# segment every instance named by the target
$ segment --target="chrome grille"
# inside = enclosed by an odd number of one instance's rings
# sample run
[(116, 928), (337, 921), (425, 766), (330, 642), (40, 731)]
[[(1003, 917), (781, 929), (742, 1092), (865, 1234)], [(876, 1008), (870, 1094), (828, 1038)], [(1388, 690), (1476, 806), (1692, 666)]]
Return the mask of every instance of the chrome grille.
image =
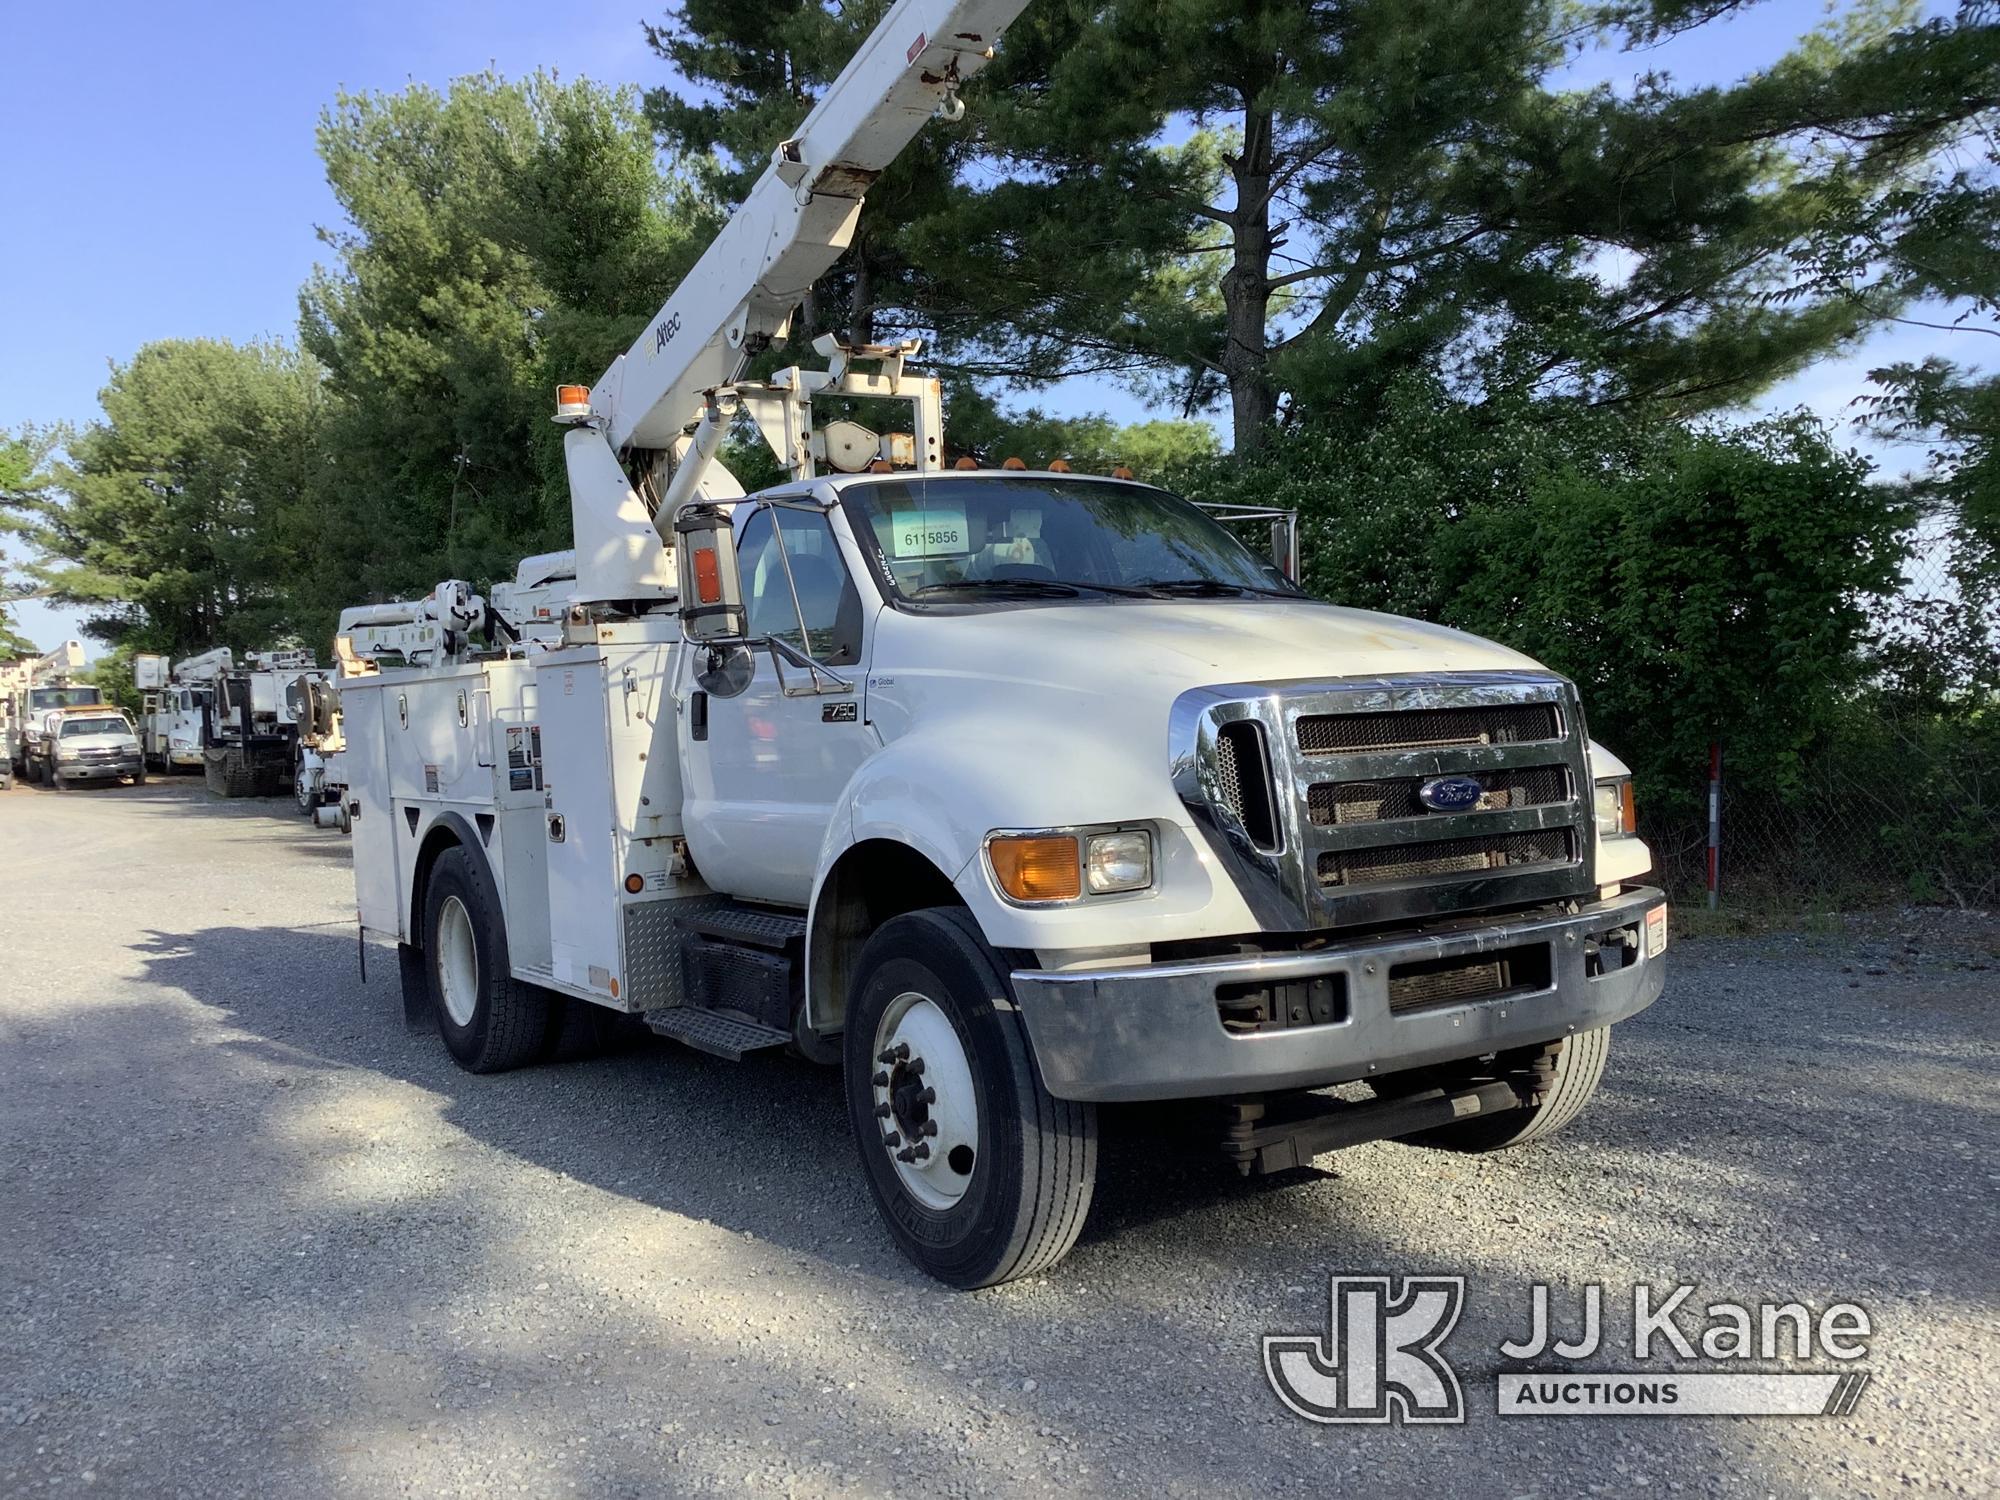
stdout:
[(1394, 712), (1301, 716), (1296, 727), (1299, 746), (1305, 754), (1316, 755), (1379, 750), (1544, 742), (1560, 739), (1560, 718), (1554, 703), (1425, 709)]
[[(1315, 824), (1342, 824), (1419, 817), (1427, 811), (1416, 796), (1424, 778), (1412, 777), (1378, 781), (1313, 784), (1308, 793), (1308, 813)], [(1477, 810), (1542, 806), (1566, 801), (1570, 795), (1567, 771), (1559, 765), (1502, 770), (1480, 777), (1486, 789), (1477, 805)]]
[(1317, 864), (1318, 879), (1323, 886), (1344, 886), (1574, 862), (1574, 846), (1571, 830), (1561, 829), (1547, 832), (1451, 839), (1425, 843), (1322, 853)]
[[(1594, 890), (1587, 743), (1573, 689), (1562, 679), (1537, 672), (1476, 672), (1435, 676), (1250, 684), (1195, 690), (1177, 701), (1172, 720), (1175, 783), (1184, 803), (1209, 835), (1263, 926), (1290, 930), (1386, 921), (1567, 898)], [(1469, 776), (1481, 785), (1477, 801), (1462, 810), (1434, 811), (1419, 796), (1427, 780)]]

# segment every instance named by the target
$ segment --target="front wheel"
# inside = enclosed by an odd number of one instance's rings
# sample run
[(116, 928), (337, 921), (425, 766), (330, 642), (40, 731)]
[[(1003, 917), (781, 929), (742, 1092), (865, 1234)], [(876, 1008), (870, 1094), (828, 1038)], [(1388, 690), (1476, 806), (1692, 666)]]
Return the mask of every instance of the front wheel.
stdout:
[(917, 1266), (949, 1285), (970, 1290), (1035, 1274), (1056, 1265), (1072, 1248), (1089, 1210), (1097, 1169), (1097, 1125), (1094, 1105), (1056, 1099), (1043, 1087), (1005, 971), (966, 910), (946, 907), (897, 916), (873, 934), (860, 956), (844, 1022), (844, 1080), (851, 1124), (873, 1196), (893, 1239)]
[(558, 1042), (563, 1008), (547, 993), (512, 976), (503, 919), (465, 849), (452, 847), (441, 854), (432, 869), (427, 889), (423, 955), (430, 1000), (444, 1042), (458, 1064), (474, 1074), (501, 1071), (548, 1058)]
[(1505, 1149), (1547, 1136), (1567, 1125), (1584, 1108), (1601, 1082), (1608, 1059), (1610, 1027), (1600, 1027), (1568, 1037), (1549, 1048), (1548, 1061), (1551, 1073), (1537, 1105), (1481, 1117), (1473, 1117), (1402, 1138), (1405, 1143), (1476, 1154)]

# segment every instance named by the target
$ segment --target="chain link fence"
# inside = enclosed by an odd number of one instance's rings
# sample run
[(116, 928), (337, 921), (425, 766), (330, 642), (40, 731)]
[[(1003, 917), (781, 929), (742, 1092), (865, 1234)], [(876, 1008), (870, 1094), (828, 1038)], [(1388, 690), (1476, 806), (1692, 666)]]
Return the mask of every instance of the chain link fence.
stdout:
[[(2000, 907), (2000, 619), (1992, 578), (1973, 566), (1967, 543), (1944, 517), (1932, 517), (1916, 530), (1903, 592), (1877, 613), (1869, 679), (1847, 704), (1838, 725), (1803, 755), (1789, 784), (1776, 790), (1741, 788), (1730, 779), (1730, 743), (1720, 741), (1719, 836), (1714, 865), (1717, 906), (1725, 911), (1774, 915), (1804, 910), (1851, 911), (1888, 905), (1931, 904), (1968, 909)], [(1644, 822), (1642, 828), (1655, 852), (1659, 877), (1684, 904), (1706, 902), (1710, 883), (1710, 831), (1706, 817)], [(1685, 789), (1699, 805), (1708, 805), (1710, 766), (1690, 767)]]

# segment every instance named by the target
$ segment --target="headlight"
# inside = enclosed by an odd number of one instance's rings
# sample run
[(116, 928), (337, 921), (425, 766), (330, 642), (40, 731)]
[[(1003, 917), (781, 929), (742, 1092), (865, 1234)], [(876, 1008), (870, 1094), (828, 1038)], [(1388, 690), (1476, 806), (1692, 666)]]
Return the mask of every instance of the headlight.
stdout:
[(1146, 889), (1152, 882), (1150, 834), (1143, 830), (1124, 830), (1090, 836), (1086, 844), (1085, 873), (1087, 887), (1095, 895)]
[(997, 885), (1006, 896), (1017, 903), (1051, 904), (1075, 901), (1086, 895), (1105, 895), (1134, 892), (1149, 888), (1153, 881), (1151, 835), (1147, 830), (1126, 828), (1094, 832), (994, 833), (987, 841), (987, 856)]
[(1594, 809), (1597, 833), (1602, 839), (1633, 835), (1636, 831), (1636, 813), (1631, 779), (1626, 776), (1596, 781)]

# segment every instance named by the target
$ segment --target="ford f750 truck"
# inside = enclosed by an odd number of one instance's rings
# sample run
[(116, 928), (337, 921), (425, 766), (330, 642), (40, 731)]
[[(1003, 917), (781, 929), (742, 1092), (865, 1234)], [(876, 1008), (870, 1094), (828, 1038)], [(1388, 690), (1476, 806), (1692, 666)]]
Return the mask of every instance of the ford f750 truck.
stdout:
[[(594, 387), (559, 390), (576, 541), (574, 580), (555, 631), (530, 639), (482, 621), (469, 587), (458, 648), (341, 682), (359, 922), (399, 946), (405, 1003), (470, 1071), (493, 1072), (548, 1057), (568, 1013), (601, 1006), (725, 1058), (781, 1047), (840, 1069), (860, 1163), (890, 1236), (919, 1266), (952, 1285), (974, 1288), (1047, 1269), (1072, 1247), (1093, 1198), (1100, 1109), (1131, 1101), (1181, 1101), (1180, 1124), (1242, 1172), (1283, 1172), (1337, 1147), (1382, 1137), (1479, 1152), (1545, 1137), (1581, 1109), (1604, 1073), (1610, 1028), (1660, 995), (1667, 907), (1649, 885), (1625, 768), (1590, 740), (1574, 686), (1515, 651), (1456, 631), (1314, 601), (1194, 504), (1123, 478), (945, 466), (937, 382), (906, 369), (910, 347), (820, 345), (830, 364), (743, 383), (743, 359), (782, 334), (797, 296), (840, 250), (867, 182), (979, 63), (1022, 0), (899, 0), (648, 332)], [(746, 497), (714, 456), (736, 413), (751, 416), (795, 481)], [(812, 418), (818, 395), (902, 404), (910, 430), (883, 434)]]

